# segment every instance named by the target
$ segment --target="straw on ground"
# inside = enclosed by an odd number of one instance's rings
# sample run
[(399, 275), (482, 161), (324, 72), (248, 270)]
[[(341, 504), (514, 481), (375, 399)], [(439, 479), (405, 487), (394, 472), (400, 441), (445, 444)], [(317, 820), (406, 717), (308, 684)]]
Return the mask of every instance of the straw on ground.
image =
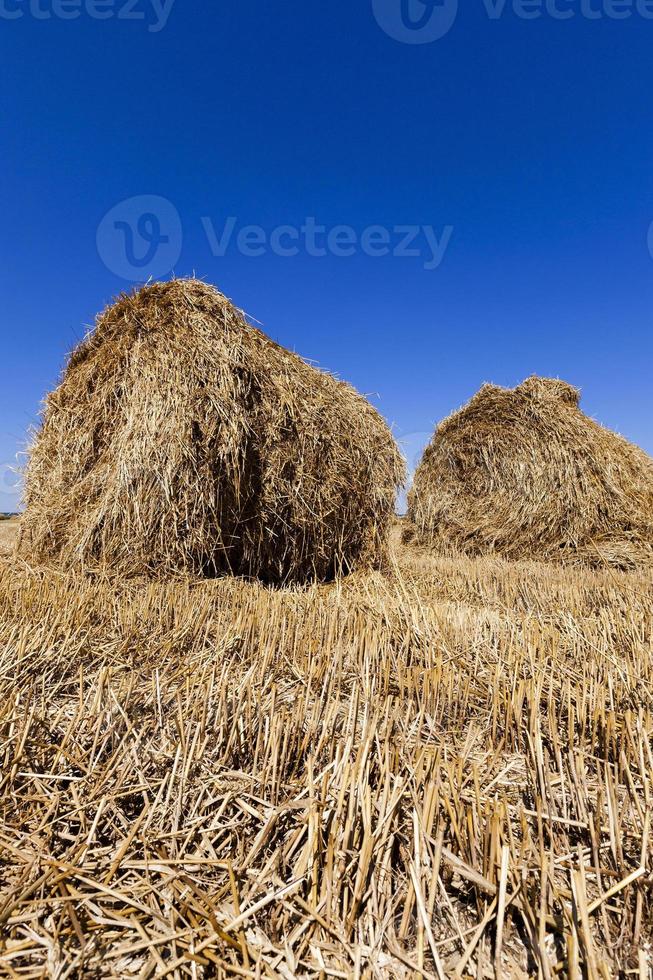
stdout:
[(277, 591), (230, 578), (212, 581), (95, 581), (0, 559), (0, 970), (12, 977), (239, 977), (634, 976), (643, 979), (651, 968), (653, 753), (653, 581), (651, 577), (486, 559), (434, 558), (396, 545), (392, 574), (358, 573), (334, 585)]

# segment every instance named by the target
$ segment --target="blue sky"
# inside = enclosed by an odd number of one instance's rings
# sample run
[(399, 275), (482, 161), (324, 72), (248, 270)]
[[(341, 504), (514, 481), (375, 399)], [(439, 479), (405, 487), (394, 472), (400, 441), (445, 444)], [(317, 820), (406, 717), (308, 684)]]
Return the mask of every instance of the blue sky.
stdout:
[(525, 0), (468, 0), (456, 11), (455, 0), (425, 7), (421, 0), (391, 0), (192, 3), (178, 0), (0, 0), (0, 61), (2, 77), (3, 325), (0, 395), (0, 512), (18, 504), (7, 471), (37, 416), (40, 399), (55, 383), (64, 359), (99, 309), (140, 275), (196, 274), (218, 285), (280, 342), (345, 378), (371, 397), (414, 457), (437, 421), (468, 399), (484, 381), (512, 385), (533, 372), (562, 377), (584, 388), (584, 409), (653, 452), (651, 401), (653, 263), (648, 235), (653, 217), (653, 3), (646, 0)]

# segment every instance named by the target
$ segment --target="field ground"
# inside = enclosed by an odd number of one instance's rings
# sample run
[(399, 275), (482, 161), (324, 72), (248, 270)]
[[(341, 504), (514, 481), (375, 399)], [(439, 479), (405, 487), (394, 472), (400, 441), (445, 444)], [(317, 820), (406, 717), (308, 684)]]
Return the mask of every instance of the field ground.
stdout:
[(336, 977), (649, 976), (652, 968), (653, 909), (653, 578), (493, 561), (434, 558), (396, 545), (389, 575), (355, 575), (339, 584), (302, 591), (273, 591), (235, 580), (153, 583), (80, 581), (0, 558), (0, 975), (11, 977)]
[(18, 521), (15, 519), (0, 520), (0, 555), (10, 550), (18, 531)]

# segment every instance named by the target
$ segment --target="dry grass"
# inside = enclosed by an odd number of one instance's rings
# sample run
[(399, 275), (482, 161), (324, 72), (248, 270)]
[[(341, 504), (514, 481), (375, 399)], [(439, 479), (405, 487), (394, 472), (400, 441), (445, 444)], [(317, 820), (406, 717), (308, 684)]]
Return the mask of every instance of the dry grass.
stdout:
[(329, 580), (345, 569), (381, 566), (387, 557), (387, 535), (405, 466), (386, 423), (368, 401), (347, 384), (315, 368), (262, 334), (216, 289), (196, 279), (153, 283), (130, 295), (123, 295), (99, 316), (94, 330), (73, 353), (58, 388), (47, 397), (41, 428), (35, 437), (26, 474), (23, 552), (29, 558), (87, 570), (97, 567), (124, 575), (179, 572), (210, 575), (233, 573), (277, 583)]
[(412, 539), (422, 545), (474, 555), (498, 554), (511, 559), (534, 558), (629, 570), (653, 567), (653, 460), (642, 450), (596, 423), (579, 409), (579, 391), (561, 380), (532, 377), (512, 390), (486, 384), (468, 404), (440, 424), (419, 465), (409, 499)]
[(0, 560), (0, 972), (11, 977), (271, 977), (634, 976), (644, 980), (651, 969), (653, 862), (653, 579), (484, 559), (434, 559), (397, 546), (392, 574), (360, 573), (329, 587), (277, 591), (237, 580), (101, 583)]
[(19, 524), (17, 519), (12, 518), (0, 521), (0, 554), (10, 552), (15, 544), (18, 532)]

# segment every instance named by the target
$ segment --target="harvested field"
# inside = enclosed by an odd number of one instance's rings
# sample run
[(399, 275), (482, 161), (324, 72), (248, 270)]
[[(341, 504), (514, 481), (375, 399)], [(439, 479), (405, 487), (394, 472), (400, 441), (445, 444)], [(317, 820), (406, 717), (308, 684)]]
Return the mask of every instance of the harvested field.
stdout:
[(653, 656), (653, 580), (650, 576), (473, 558), (436, 558), (413, 552), (395, 540), (391, 573), (357, 573), (336, 584), (283, 591), (235, 580), (102, 583), (0, 559), (0, 937), (0, 971), (11, 977), (333, 977), (648, 976), (652, 966)]

